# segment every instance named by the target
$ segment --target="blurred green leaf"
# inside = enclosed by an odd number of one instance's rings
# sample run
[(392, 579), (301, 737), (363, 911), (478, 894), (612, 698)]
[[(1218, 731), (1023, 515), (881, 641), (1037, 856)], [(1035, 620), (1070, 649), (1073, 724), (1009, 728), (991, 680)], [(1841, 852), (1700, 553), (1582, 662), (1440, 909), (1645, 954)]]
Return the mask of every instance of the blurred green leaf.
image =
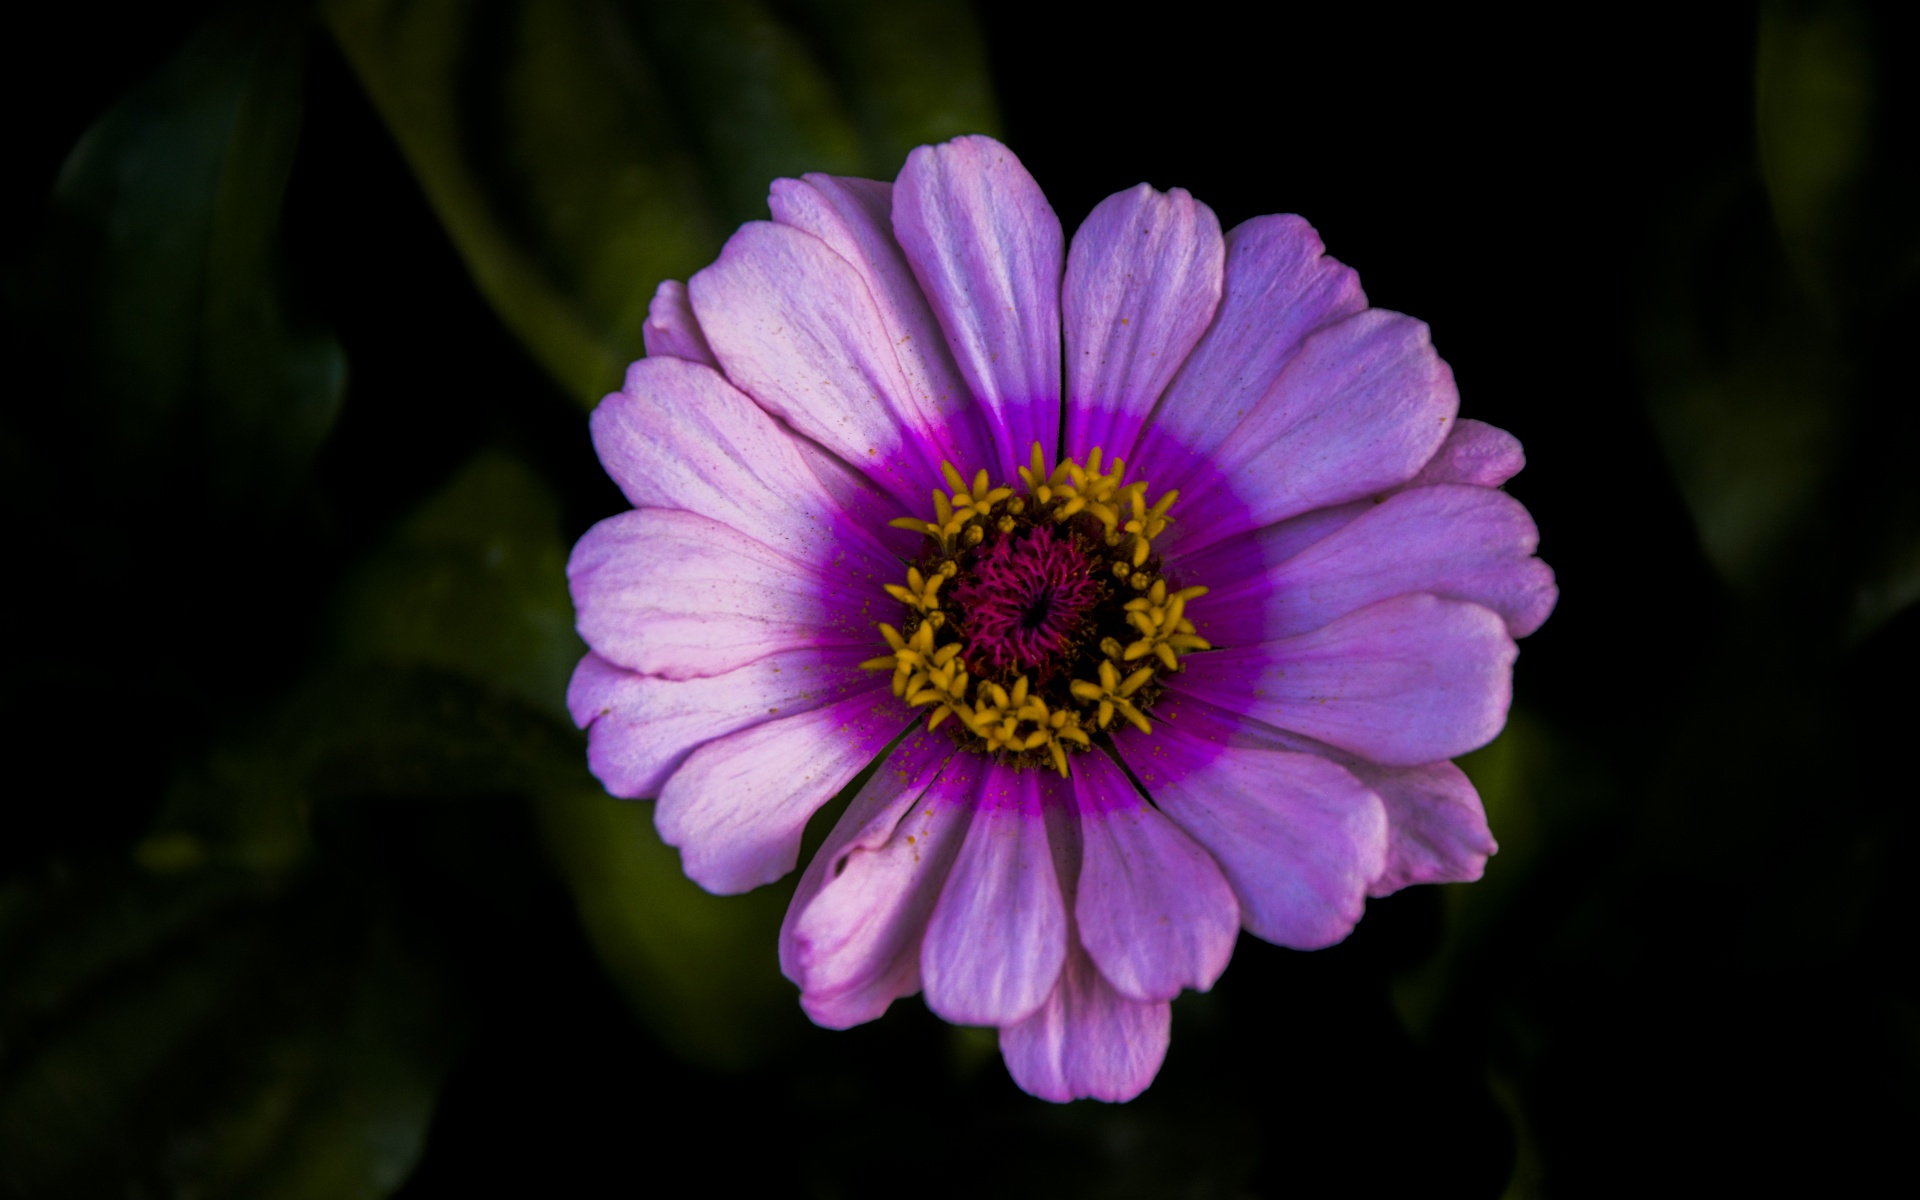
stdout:
[(659, 1038), (684, 1058), (727, 1070), (748, 1066), (785, 1039), (800, 1022), (795, 989), (778, 972), (775, 942), (792, 889), (791, 880), (731, 898), (707, 894), (683, 875), (677, 851), (663, 844), (652, 826), (652, 804), (613, 799), (590, 783), (569, 792), (554, 791), (538, 798), (538, 813), (550, 853), (572, 889), (583, 926), (609, 974)]
[(564, 574), (569, 550), (561, 537), (558, 507), (541, 481), (520, 462), (496, 450), (481, 453), (403, 523), (345, 587), (337, 623), (340, 655), (347, 661), (417, 664), (441, 668), (495, 688), (569, 725), (564, 700), (568, 678), (586, 648), (573, 631), (573, 611)]
[(441, 977), (376, 900), (327, 879), (280, 891), (250, 873), (217, 870), (160, 880), (128, 866), (97, 865), (13, 882), (0, 897), (0, 970), (9, 982), (0, 1004), (0, 1176), (15, 1195), (42, 1197), (142, 1194), (282, 1198), (380, 1197), (399, 1187), (419, 1155), (438, 1082), (462, 1039), (463, 1019)]
[(518, 0), (483, 6), (444, 1), (328, 0), (326, 18), (488, 301), (561, 385), (588, 407), (618, 384), (625, 366), (642, 354), (641, 330), (653, 289), (662, 278), (683, 278), (713, 258), (730, 228), (761, 214), (771, 179), (813, 170), (890, 176), (912, 143), (992, 128), (995, 122), (979, 36), (965, 7), (946, 0), (919, 0), (890, 6), (837, 0), (780, 8), (754, 0), (690, 4), (636, 0)]
[(64, 165), (51, 200), (52, 230), (23, 295), (50, 318), (73, 363), (72, 376), (104, 430), (110, 468), (138, 464), (136, 475), (204, 468), (219, 498), (235, 507), (274, 510), (297, 483), (336, 417), (345, 386), (346, 361), (332, 336), (292, 317), (277, 258), (279, 218), (301, 124), (303, 64), (309, 21), (306, 5), (288, 2), (230, 6), (217, 13), (158, 72), (119, 101), (84, 136)]
[(694, 1061), (728, 1067), (746, 1065), (782, 1036), (797, 1014), (793, 990), (778, 974), (774, 942), (789, 888), (775, 887), (734, 899), (707, 895), (683, 876), (676, 853), (661, 843), (650, 822), (651, 806), (608, 798), (586, 771), (584, 742), (564, 714), (565, 681), (585, 649), (573, 633), (558, 512), (545, 487), (525, 466), (498, 451), (483, 452), (397, 529), (350, 583), (340, 610), (340, 647), (345, 660), (361, 664), (291, 708), (283, 726), (305, 748), (263, 755), (272, 762), (300, 761), (316, 795), (425, 795), (514, 790), (533, 799), (553, 860), (568, 883), (590, 941), (639, 1014), (666, 1044)]
[(1790, 259), (1808, 291), (1831, 312), (1834, 301), (1833, 259), (1852, 188), (1864, 173), (1871, 144), (1872, 84), (1867, 25), (1853, 5), (1843, 2), (1799, 3), (1771, 0), (1760, 7), (1755, 77), (1755, 110), (1759, 161), (1776, 222)]

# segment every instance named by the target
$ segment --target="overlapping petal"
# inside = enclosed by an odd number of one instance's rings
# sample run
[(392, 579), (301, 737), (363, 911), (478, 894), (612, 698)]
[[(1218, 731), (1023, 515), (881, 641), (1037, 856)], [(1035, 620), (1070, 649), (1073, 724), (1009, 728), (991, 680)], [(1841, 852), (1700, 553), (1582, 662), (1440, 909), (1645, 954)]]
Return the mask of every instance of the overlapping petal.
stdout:
[(1033, 442), (1052, 450), (1060, 429), (1060, 290), (1063, 266), (1063, 238), (1059, 220), (1031, 175), (1007, 148), (991, 138), (970, 136), (912, 151), (894, 187), (892, 220), (895, 234), (940, 324), (963, 379), (980, 404), (997, 452), (990, 465), (1000, 478), (1011, 479)]
[(742, 892), (779, 879), (795, 867), (806, 821), (902, 732), (910, 720), (883, 683), (828, 706), (762, 723), (704, 744), (663, 785), (655, 811), (655, 824), (664, 842), (680, 849), (684, 872), (704, 889), (721, 895)]
[(1297, 215), (1255, 217), (1226, 234), (1223, 294), (1212, 324), (1162, 398), (1133, 456), (1135, 475), (1153, 480), (1156, 487), (1183, 487), (1266, 394), (1309, 333), (1367, 308), (1356, 273), (1327, 256), (1316, 231)]
[(1503, 727), (1510, 701), (1511, 669), (1517, 650), (1498, 614), (1477, 605), (1418, 594), (1394, 597), (1351, 613), (1313, 632), (1286, 639), (1192, 656), (1182, 674), (1169, 681), (1170, 689), (1324, 742), (1383, 765), (1413, 766), (1463, 754), (1489, 742)]
[(1228, 964), (1241, 920), (1233, 892), (1213, 857), (1141, 797), (1123, 773), (1101, 753), (1089, 753), (1076, 758), (1073, 779), (1083, 846), (1074, 910), (1081, 941), (1100, 973), (1121, 995), (1137, 1001), (1169, 1001), (1184, 987), (1206, 992)]
[(965, 838), (930, 919), (922, 951), (921, 970), (928, 1007), (956, 1024), (1005, 1026), (1022, 1020), (1041, 1006), (1053, 989), (1067, 951), (1069, 918), (1056, 858), (1073, 854), (1062, 799), (1053, 798), (1054, 819), (1050, 820), (1041, 794), (1058, 783), (1036, 771), (1019, 771), (996, 766), (984, 773)]
[(1316, 509), (1378, 494), (1411, 479), (1441, 446), (1456, 415), (1458, 397), (1449, 368), (1434, 351), (1425, 324), (1397, 314), (1369, 308), (1310, 334), (1207, 462), (1205, 472), (1191, 472), (1181, 484), (1181, 513), (1174, 540), (1188, 549)]
[(782, 970), (800, 986), (804, 1010), (819, 1024), (841, 1029), (879, 1017), (895, 998), (919, 991), (921, 947), (927, 923), (967, 831), (987, 764), (975, 755), (954, 756), (953, 744), (941, 734), (916, 733), (898, 748), (852, 804), (802, 878), (781, 934)]
[(575, 669), (566, 698), (574, 721), (589, 732), (589, 767), (612, 795), (628, 798), (651, 798), (693, 750), (713, 739), (783, 715), (794, 715), (872, 688), (872, 675), (858, 668), (870, 647), (805, 647), (773, 654), (718, 675), (676, 680), (626, 670), (590, 652)]
[(1367, 509), (1295, 555), (1236, 585), (1216, 586), (1196, 612), (1202, 635), (1218, 645), (1246, 645), (1306, 633), (1385, 598), (1420, 591), (1475, 603), (1499, 613), (1515, 639), (1531, 633), (1547, 618), (1558, 596), (1551, 569), (1533, 555), (1538, 543), (1537, 529), (1524, 507), (1503, 493), (1481, 487), (1442, 485), (1403, 491)]
[(894, 561), (867, 529), (847, 519), (802, 456), (791, 434), (713, 369), (671, 357), (642, 359), (630, 368), (623, 391), (607, 397), (593, 412), (589, 426), (602, 463), (635, 508), (679, 509), (716, 520), (801, 563), (831, 564), (881, 580), (891, 579)]
[(939, 460), (954, 453), (946, 427), (921, 407), (921, 398), (901, 367), (885, 317), (861, 272), (817, 237), (788, 225), (757, 221), (743, 226), (728, 242), (719, 259), (688, 281), (694, 311), (727, 378), (771, 413), (867, 475), (909, 510), (918, 508), (939, 480)]
[(1094, 448), (1104, 448), (1108, 457), (1128, 457), (1149, 413), (1210, 324), (1219, 305), (1224, 277), (1224, 240), (1215, 214), (1180, 188), (1163, 194), (1144, 184), (1101, 201), (1075, 234), (1068, 257), (1062, 300), (1066, 354), (1065, 448), (1068, 455), (1082, 459)]
[(1068, 954), (1057, 983), (1041, 1007), (1023, 1020), (1000, 1029), (1000, 1047), (1009, 1072), (1020, 1088), (1041, 1099), (1062, 1103), (1082, 1097), (1120, 1103), (1139, 1095), (1155, 1078), (1168, 1050), (1171, 1008), (1166, 1001), (1143, 1002), (1126, 998), (1104, 979), (1084, 949), (1075, 944)]
[(1150, 736), (1129, 728), (1115, 738), (1116, 747), (1166, 815), (1214, 857), (1238, 898), (1243, 926), (1265, 940), (1298, 949), (1317, 949), (1343, 939), (1362, 915), (1368, 887), (1384, 870), (1388, 837), (1387, 815), (1379, 797), (1350, 772), (1325, 758), (1311, 754), (1229, 744), (1192, 734), (1177, 719), (1158, 723)]
[(639, 508), (599, 522), (576, 545), (567, 568), (580, 636), (601, 656), (628, 669), (680, 679), (720, 674), (767, 655), (805, 647), (872, 645), (875, 628), (868, 609), (884, 596), (880, 583), (789, 558), (720, 522), (689, 512)]
[(671, 357), (715, 367), (717, 362), (693, 312), (685, 285), (678, 280), (665, 280), (660, 283), (649, 305), (649, 314), (642, 331), (644, 349), (649, 358)]

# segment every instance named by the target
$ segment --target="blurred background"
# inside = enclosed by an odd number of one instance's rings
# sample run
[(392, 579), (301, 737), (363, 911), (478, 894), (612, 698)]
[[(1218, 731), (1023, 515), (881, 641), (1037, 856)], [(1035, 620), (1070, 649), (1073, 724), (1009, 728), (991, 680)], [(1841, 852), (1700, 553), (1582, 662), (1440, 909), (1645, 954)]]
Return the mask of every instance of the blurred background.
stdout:
[[(8, 778), (0, 813), (0, 1193), (22, 1197), (442, 1197), (493, 1187), (545, 1195), (737, 1192), (807, 1196), (1260, 1197), (1381, 1193), (1513, 1198), (1772, 1188), (1840, 1194), (1905, 1174), (1920, 1104), (1912, 747), (1920, 653), (1920, 406), (1913, 367), (1920, 261), (1916, 8), (1889, 2), (1635, 4), (1487, 11), (1197, 3), (1125, 18), (1115, 6), (921, 0), (364, 0), (162, 3), (12, 9), (0, 57), (7, 121), (0, 259), (7, 381), (0, 444), (6, 559), (0, 689)], [(1564, 592), (1557, 615), (1523, 647), (1508, 732), (1467, 761), (1502, 847), (1482, 881), (1377, 900), (1344, 945), (1305, 955), (1244, 939), (1216, 991), (1175, 1002), (1173, 1047), (1158, 1082), (1134, 1104), (1046, 1106), (1011, 1086), (988, 1032), (947, 1028), (913, 999), (851, 1033), (811, 1028), (773, 956), (789, 883), (730, 900), (700, 894), (652, 832), (649, 806), (605, 799), (560, 703), (578, 645), (561, 568), (576, 536), (625, 504), (595, 464), (583, 417), (633, 357), (653, 285), (703, 266), (779, 175), (815, 170), (891, 178), (911, 146), (973, 130), (1005, 137), (1072, 228), (1102, 196), (1141, 181), (1188, 188), (1230, 224), (1267, 211), (1303, 213), (1382, 305), (1429, 321), (1472, 415), (1516, 432), (1530, 464), (1509, 489), (1532, 509)]]

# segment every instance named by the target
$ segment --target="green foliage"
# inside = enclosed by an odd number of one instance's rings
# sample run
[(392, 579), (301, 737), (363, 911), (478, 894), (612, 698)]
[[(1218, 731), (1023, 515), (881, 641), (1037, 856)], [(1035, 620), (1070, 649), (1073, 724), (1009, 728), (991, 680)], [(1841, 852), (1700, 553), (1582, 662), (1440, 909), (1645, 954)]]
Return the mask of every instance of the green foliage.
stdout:
[(236, 5), (205, 25), (161, 70), (108, 111), (72, 151), (51, 197), (54, 232), (29, 288), (71, 350), (77, 370), (74, 400), (98, 403), (112, 467), (144, 473), (185, 467), (204, 471), (218, 498), (234, 508), (273, 511), (286, 500), (331, 428), (345, 392), (346, 362), (334, 337), (293, 316), (277, 260), (279, 220), (300, 128), (307, 15), (301, 4)]
[(399, 1186), (417, 1158), (439, 1080), (461, 1040), (460, 1008), (435, 965), (377, 898), (339, 879), (314, 878), (284, 889), (244, 871), (213, 869), (160, 879), (131, 866), (101, 865), (79, 871), (61, 869), (12, 883), (0, 897), (0, 955), (9, 979), (0, 1007), (0, 1172), (15, 1195), (79, 1197), (129, 1191), (211, 1197), (380, 1197)]
[(825, 0), (785, 8), (753, 0), (689, 4), (658, 0), (527, 0), (484, 6), (445, 1), (329, 0), (325, 17), (403, 151), (483, 294), (564, 389), (588, 407), (617, 385), (625, 366), (642, 354), (641, 330), (653, 289), (664, 278), (684, 278), (710, 261), (733, 226), (760, 215), (771, 179), (814, 171), (890, 177), (913, 145), (997, 126), (979, 38), (966, 7), (947, 0), (902, 4)]

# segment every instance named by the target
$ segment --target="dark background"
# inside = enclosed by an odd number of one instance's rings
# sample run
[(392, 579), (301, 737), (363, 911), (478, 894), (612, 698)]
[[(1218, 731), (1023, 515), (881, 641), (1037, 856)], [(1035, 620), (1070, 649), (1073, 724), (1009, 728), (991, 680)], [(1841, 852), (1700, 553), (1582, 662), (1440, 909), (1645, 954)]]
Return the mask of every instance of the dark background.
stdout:
[[(400, 803), (315, 810), (313, 871), (347, 889), (274, 909), (268, 941), (296, 949), (341, 906), (371, 905), (458, 998), (425, 1151), (399, 1195), (685, 1191), (671, 1175), (693, 1171), (708, 1189), (820, 1195), (1596, 1195), (1753, 1187), (1838, 1193), (1902, 1174), (1920, 1100), (1920, 1030), (1910, 878), (1916, 617), (1910, 607), (1863, 618), (1863, 600), (1913, 538), (1914, 18), (1906, 6), (1779, 5), (1770, 20), (1862, 31), (1870, 130), (1833, 233), (1811, 259), (1780, 231), (1757, 148), (1755, 67), (1763, 16), (1753, 4), (1562, 6), (1519, 15), (1343, 6), (1190, 6), (1125, 17), (1107, 5), (993, 4), (978, 10), (1005, 133), (1071, 229), (1102, 196), (1140, 181), (1188, 188), (1231, 224), (1268, 211), (1301, 212), (1361, 275), (1374, 303), (1427, 320), (1472, 416), (1516, 432), (1530, 463), (1509, 488), (1537, 517), (1563, 600), (1519, 659), (1514, 728), (1469, 762), (1504, 848), (1475, 894), (1423, 887), (1374, 903), (1347, 943), (1305, 955), (1244, 939), (1217, 989), (1176, 1003), (1172, 1050), (1157, 1083), (1130, 1106), (1047, 1106), (1017, 1093), (985, 1042), (950, 1030), (910, 999), (871, 1027), (830, 1034), (785, 1011), (751, 1062), (715, 1068), (650, 1032), (600, 967), (516, 788), (479, 783)], [(352, 373), (340, 415), (282, 518), (221, 516), (194, 451), (127, 461), (75, 386), (74, 351), (35, 316), (54, 176), (82, 131), (176, 50), (212, 6), (35, 6), (9, 18), (4, 251), (12, 309), (5, 433), (8, 798), (0, 808), (0, 865), (16, 883), (0, 913), (0, 957), (28, 892), (127, 858), (186, 774), (325, 659), (334, 588), (482, 449), (512, 452), (552, 491), (567, 542), (623, 504), (594, 463), (581, 414), (484, 300), (353, 70), (324, 31), (307, 46), (306, 110), (281, 225), (286, 267), (305, 311), (334, 330)], [(0, 1100), (3, 1139), (79, 1138), (69, 1174), (0, 1176), (18, 1194), (167, 1194), (183, 1185), (160, 1096), (200, 1095), (210, 1059), (182, 1053), (170, 1079), (53, 1131), (24, 1100)], [(1730, 480), (1768, 492), (1770, 463), (1816, 461), (1810, 482), (1749, 550), (1719, 552), (1703, 513), (1742, 512)], [(0, 1041), (0, 1095), (17, 1096), (40, 1051), (81, 1026), (44, 1012)], [(1814, 380), (1762, 413), (1688, 398), (1751, 377)]]

